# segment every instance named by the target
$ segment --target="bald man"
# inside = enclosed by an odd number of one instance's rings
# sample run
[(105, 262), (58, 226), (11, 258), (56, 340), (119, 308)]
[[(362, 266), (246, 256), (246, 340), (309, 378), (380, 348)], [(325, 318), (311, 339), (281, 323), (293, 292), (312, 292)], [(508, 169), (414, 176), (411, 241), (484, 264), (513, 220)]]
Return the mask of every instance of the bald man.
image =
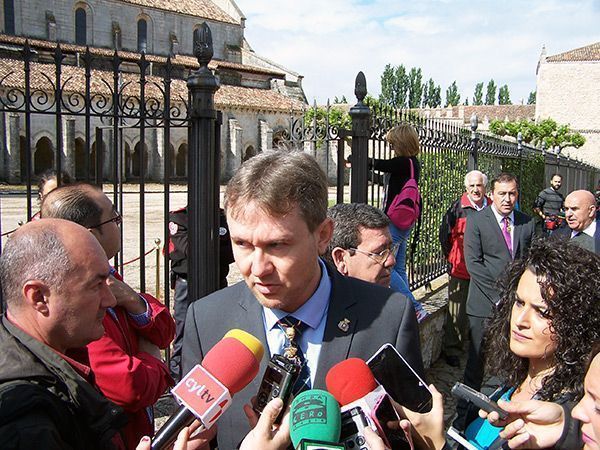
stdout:
[(587, 250), (600, 254), (600, 228), (596, 219), (596, 203), (595, 196), (590, 192), (586, 190), (578, 190), (570, 193), (566, 198), (564, 203), (565, 217), (569, 228), (560, 229), (552, 235), (559, 239), (570, 240), (577, 245)]
[(63, 220), (47, 219), (26, 224), (16, 231), (7, 242), (0, 258), (0, 280), (7, 310), (0, 323), (0, 448), (91, 449), (124, 448), (117, 430), (127, 421), (123, 411), (105, 398), (92, 386), (93, 380), (89, 366), (73, 359), (73, 351), (82, 351), (86, 345), (102, 336), (104, 332), (103, 322), (107, 309), (117, 304), (109, 285), (110, 267), (102, 248), (93, 235), (80, 225)]

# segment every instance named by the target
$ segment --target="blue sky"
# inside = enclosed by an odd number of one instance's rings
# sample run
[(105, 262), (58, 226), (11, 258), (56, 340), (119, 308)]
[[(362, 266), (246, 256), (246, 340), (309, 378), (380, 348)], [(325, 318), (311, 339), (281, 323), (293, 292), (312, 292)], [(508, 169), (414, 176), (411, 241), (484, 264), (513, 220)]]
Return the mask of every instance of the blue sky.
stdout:
[(466, 94), (471, 102), (475, 84), (480, 81), (487, 83), (492, 77), (498, 85), (509, 84), (512, 103), (521, 103), (535, 87), (537, 64), (543, 44), (551, 55), (600, 41), (600, 0), (469, 0), (301, 0), (235, 0), (247, 18), (245, 36), (256, 52), (275, 61), (304, 76), (303, 84), (308, 100), (323, 103), (329, 98), (344, 95), (353, 103), (354, 78), (360, 69), (366, 74), (369, 93), (377, 97), (380, 92), (380, 76), (386, 64), (422, 67), (425, 81), (431, 77), (442, 87), (442, 97), (449, 85), (456, 79), (463, 100)]

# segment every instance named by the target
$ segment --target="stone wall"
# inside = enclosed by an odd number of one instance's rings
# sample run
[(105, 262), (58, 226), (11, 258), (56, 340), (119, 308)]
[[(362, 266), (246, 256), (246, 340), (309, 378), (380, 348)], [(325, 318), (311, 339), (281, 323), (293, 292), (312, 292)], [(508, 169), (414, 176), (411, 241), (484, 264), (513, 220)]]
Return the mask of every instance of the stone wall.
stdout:
[(137, 51), (137, 20), (143, 16), (148, 22), (147, 54), (168, 55), (171, 50), (170, 34), (175, 35), (178, 42), (179, 54), (191, 55), (193, 48), (193, 29), (206, 20), (210, 27), (215, 45), (214, 52), (215, 59), (228, 60), (228, 46), (241, 47), (243, 39), (243, 27), (238, 23), (226, 23), (155, 9), (137, 6), (115, 0), (96, 0), (88, 2), (74, 1), (49, 2), (45, 0), (15, 0), (16, 34), (41, 39), (49, 39), (47, 27), (46, 11), (51, 12), (56, 22), (56, 34), (54, 40), (71, 43), (75, 42), (75, 8), (83, 5), (87, 11), (87, 43), (91, 46), (113, 48), (113, 25), (118, 24), (121, 30), (121, 44), (123, 50)]
[(586, 144), (579, 149), (567, 151), (567, 153), (600, 168), (600, 61), (590, 62), (546, 62), (543, 56), (537, 72), (537, 100), (535, 116), (536, 120), (542, 120), (549, 117), (562, 124), (569, 124), (573, 130), (580, 132), (586, 139)]

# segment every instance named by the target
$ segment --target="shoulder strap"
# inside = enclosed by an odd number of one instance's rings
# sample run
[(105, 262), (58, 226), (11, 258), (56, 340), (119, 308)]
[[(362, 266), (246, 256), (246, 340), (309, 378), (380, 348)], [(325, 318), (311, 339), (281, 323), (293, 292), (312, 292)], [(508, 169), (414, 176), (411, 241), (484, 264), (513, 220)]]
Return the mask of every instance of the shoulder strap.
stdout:
[(413, 164), (412, 157), (409, 157), (410, 169), (410, 179), (415, 179), (414, 172), (414, 168)]

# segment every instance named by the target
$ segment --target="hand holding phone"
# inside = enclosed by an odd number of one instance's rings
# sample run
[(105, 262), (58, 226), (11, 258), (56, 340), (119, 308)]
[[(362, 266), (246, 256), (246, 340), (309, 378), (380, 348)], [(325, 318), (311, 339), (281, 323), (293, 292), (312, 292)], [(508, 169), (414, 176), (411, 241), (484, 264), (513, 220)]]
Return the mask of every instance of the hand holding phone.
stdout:
[(508, 418), (508, 413), (499, 407), (497, 403), (484, 394), (473, 389), (457, 381), (450, 392), (456, 398), (462, 399), (472, 403), (479, 408), (489, 413), (495, 411), (499, 416), (502, 421)]

